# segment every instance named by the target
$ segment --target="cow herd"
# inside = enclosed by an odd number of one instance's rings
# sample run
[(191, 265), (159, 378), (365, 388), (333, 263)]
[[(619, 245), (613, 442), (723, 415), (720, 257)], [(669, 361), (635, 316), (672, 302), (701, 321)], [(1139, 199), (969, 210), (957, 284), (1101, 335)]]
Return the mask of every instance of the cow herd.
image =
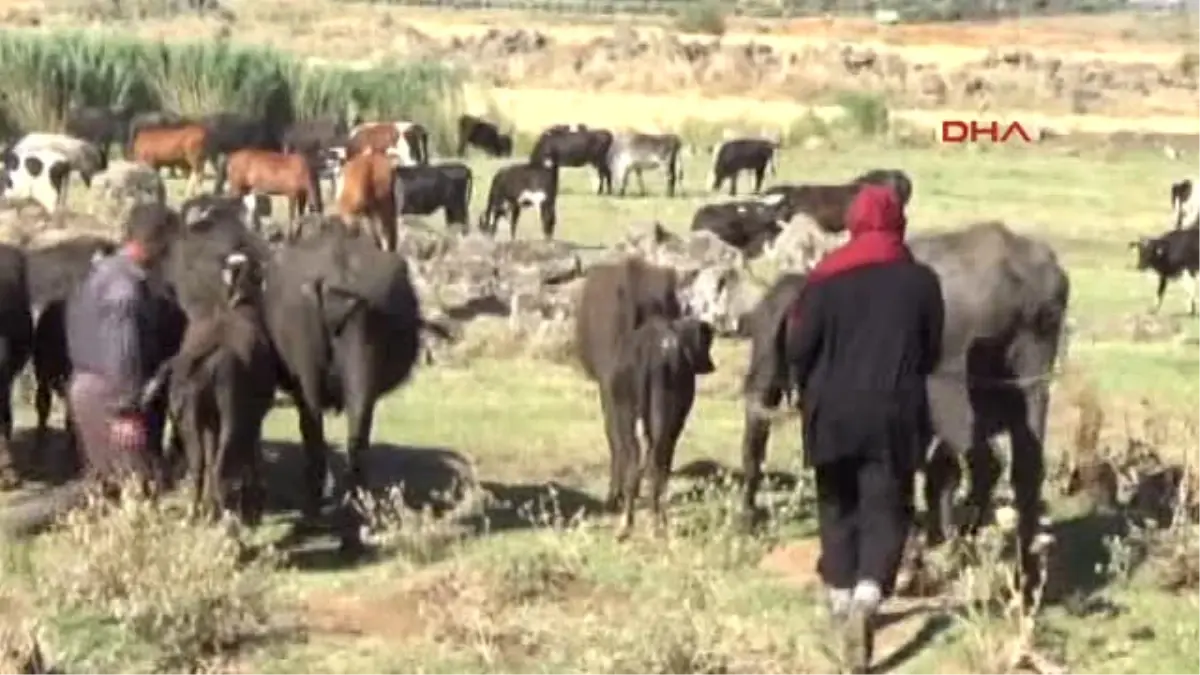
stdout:
[[(311, 520), (321, 512), (327, 468), (323, 412), (345, 411), (351, 488), (367, 485), (363, 453), (369, 443), (376, 401), (408, 379), (417, 360), (424, 321), (405, 258), (395, 254), (399, 215), (444, 212), (448, 223), (467, 230), (473, 174), (463, 162), (431, 163), (428, 131), (416, 122), (303, 121), (283, 129), (243, 115), (219, 114), (195, 120), (74, 110), (66, 134), (29, 134), (5, 152), (4, 188), (29, 195), (52, 211), (63, 206), (67, 174), (77, 172), (85, 183), (106, 166), (108, 143), (124, 141), (126, 157), (154, 168), (181, 169), (189, 175), (189, 198), (177, 211), (163, 205), (139, 205), (130, 218), (153, 218), (171, 235), (167, 257), (151, 278), (169, 324), (160, 333), (175, 354), (145, 389), (144, 406), (166, 413), (190, 469), (197, 501), (215, 510), (237, 504), (250, 521), (261, 515), (261, 428), (277, 388), (294, 399), (307, 463), (305, 514)], [(1008, 434), (1022, 548), (1027, 553), (1040, 517), (1049, 385), (1064, 338), (1070, 291), (1067, 275), (1050, 246), (995, 223), (980, 223), (960, 231), (913, 238), (912, 252), (940, 276), (946, 296), (946, 334), (941, 362), (927, 383), (938, 440), (925, 471), (931, 541), (945, 537), (960, 455), (970, 459), (971, 504), (982, 518), (994, 484), (991, 437)], [(711, 310), (689, 293), (687, 277), (637, 258), (589, 267), (580, 292), (575, 341), (585, 373), (597, 386), (610, 456), (609, 506), (623, 509), (622, 535), (628, 533), (643, 471), (651, 473), (651, 505), (661, 526), (660, 498), (696, 392), (696, 378), (713, 371)], [(0, 434), (11, 437), (11, 381), (31, 357), (36, 372), (38, 425), (44, 432), (53, 391), (61, 394), (69, 375), (62, 316), (67, 298), (97, 258), (112, 254), (116, 242), (78, 236), (36, 251), (0, 245), (0, 339)], [(643, 171), (663, 170), (669, 197), (682, 185), (684, 144), (676, 134), (618, 134), (581, 125), (555, 125), (539, 135), (528, 158), (496, 171), (477, 228), (493, 237), (503, 217), (513, 239), (522, 209), (537, 210), (545, 238), (554, 237), (560, 169), (592, 167), (599, 194), (625, 193), (632, 172), (644, 193)], [(714, 147), (708, 187), (736, 196), (738, 174), (753, 173), (755, 198), (700, 206), (691, 225), (752, 256), (766, 249), (794, 215), (805, 214), (825, 233), (841, 232), (845, 211), (863, 184), (888, 184), (906, 204), (914, 191), (911, 179), (899, 169), (873, 169), (846, 183), (762, 186), (766, 173), (773, 173), (779, 144), (771, 139), (735, 138)], [(751, 348), (744, 379), (744, 511), (753, 515), (771, 422), (796, 391), (787, 367), (787, 310), (805, 282), (799, 273), (780, 276), (741, 323)], [(1198, 213), (1188, 180), (1171, 189), (1176, 230), (1136, 243), (1141, 268), (1153, 268), (1165, 280), (1197, 269)], [(459, 122), (459, 154), (472, 146), (499, 158), (513, 155), (513, 138), (486, 120), (464, 115)], [(277, 194), (290, 200), (289, 229), (271, 242), (248, 214), (248, 198)], [(309, 229), (301, 213), (323, 211), (320, 180), (332, 179), (336, 215)], [(214, 194), (194, 195), (205, 164), (218, 167)], [(346, 543), (357, 541), (354, 527), (343, 532)]]

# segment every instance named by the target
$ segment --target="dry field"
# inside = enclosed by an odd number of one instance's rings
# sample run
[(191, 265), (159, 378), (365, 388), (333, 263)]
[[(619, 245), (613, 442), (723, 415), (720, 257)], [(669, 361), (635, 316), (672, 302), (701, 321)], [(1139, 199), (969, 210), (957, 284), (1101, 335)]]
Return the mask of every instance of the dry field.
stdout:
[[(371, 464), (380, 486), (402, 480), (409, 494), (443, 488), (468, 472), (482, 487), (446, 514), (382, 508), (383, 552), (376, 560), (347, 566), (321, 540), (246, 562), (242, 546), (277, 542), (292, 517), (299, 469), (295, 415), (283, 406), (268, 418), (273, 500), (280, 511), (263, 530), (247, 534), (183, 523), (173, 506), (135, 502), (115, 513), (94, 513), (31, 545), (0, 544), (0, 672), (27, 650), (18, 641), (35, 634), (47, 659), (67, 672), (143, 672), (159, 669), (217, 672), (827, 672), (832, 667), (815, 584), (811, 482), (797, 467), (799, 429), (776, 430), (770, 468), (797, 480), (769, 491), (770, 525), (756, 538), (738, 533), (730, 491), (681, 475), (672, 481), (671, 535), (663, 542), (644, 532), (618, 545), (609, 519), (593, 515), (608, 464), (595, 393), (570, 361), (532, 354), (520, 338), (480, 319), (452, 359), (419, 369), (411, 384), (382, 401), (376, 415)], [(1013, 609), (1007, 583), (1006, 534), (992, 527), (975, 543), (935, 554), (931, 592), (894, 601), (877, 650), (880, 671), (893, 672), (1034, 672), (1189, 672), (1200, 650), (1195, 526), (1188, 518), (1144, 520), (1159, 463), (1182, 467), (1195, 480), (1199, 391), (1196, 318), (1184, 315), (1184, 289), (1173, 286), (1161, 314), (1150, 314), (1154, 280), (1133, 270), (1128, 241), (1166, 227), (1168, 183), (1194, 171), (1194, 155), (1175, 163), (1155, 149), (1053, 145), (973, 151), (836, 135), (822, 146), (784, 151), (777, 181), (835, 181), (874, 167), (903, 167), (916, 184), (909, 221), (921, 233), (993, 217), (1054, 244), (1071, 276), (1073, 336), (1065, 372), (1054, 382), (1045, 492), (1053, 537), (1046, 599), (1036, 616)], [(597, 198), (586, 170), (568, 170), (559, 204), (559, 237), (587, 244), (612, 244), (635, 223), (657, 220), (682, 233), (697, 205), (718, 199), (700, 186), (706, 161), (690, 157), (683, 198), (663, 199), (660, 178), (648, 176), (650, 197)], [(723, 340), (716, 348), (717, 372), (705, 378), (677, 458), (677, 466), (705, 460), (737, 467), (742, 419), (738, 393), (748, 345)], [(1167, 53), (1179, 47), (1097, 19), (1021, 23), (1020, 38), (1039, 50), (1090, 44), (1108, 54)], [(613, 93), (557, 94), (481, 89), (481, 97), (524, 126), (597, 115), (601, 105), (649, 110), (651, 102)], [(904, 48), (982, 49), (998, 41), (1011, 43), (1017, 26), (905, 28), (889, 37)], [(358, 54), (318, 38), (334, 20), (328, 6), (296, 4), (293, 15), (311, 11), (308, 38), (277, 45), (346, 59)], [(1108, 462), (1120, 470), (1120, 505), (1097, 505), (1095, 484), (1072, 485), (1070, 470)], [(698, 96), (659, 102), (662, 125), (705, 119), (715, 105)], [(266, 40), (268, 17), (285, 15), (268, 3), (244, 4), (234, 37)], [(421, 31), (511, 20), (505, 15), (458, 17), (403, 10)], [(473, 158), (476, 215), (498, 162)], [(182, 35), (186, 21), (122, 25), (143, 34)], [(337, 5), (343, 19), (393, 10)], [(806, 40), (804, 23), (795, 22), (774, 38)], [(332, 416), (325, 425), (332, 443), (343, 439), (343, 420)], [(840, 21), (838, 36), (859, 37), (872, 29)], [(611, 29), (546, 23), (546, 32)], [(736, 23), (730, 39), (756, 29)], [(534, 237), (533, 222), (524, 222), (519, 236)], [(30, 412), (21, 408), (17, 426), (29, 425)], [(49, 13), (44, 24), (69, 20)]]

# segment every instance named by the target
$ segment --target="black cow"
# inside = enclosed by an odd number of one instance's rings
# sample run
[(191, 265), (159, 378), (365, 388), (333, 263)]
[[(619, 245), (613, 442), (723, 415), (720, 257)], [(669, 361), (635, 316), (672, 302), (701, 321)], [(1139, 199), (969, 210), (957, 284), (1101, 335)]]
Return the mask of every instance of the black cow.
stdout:
[(349, 128), (346, 122), (340, 118), (322, 118), (295, 122), (285, 131), (282, 137), (283, 152), (294, 152), (310, 156), (315, 156), (331, 148), (345, 146), (348, 140)]
[[(35, 447), (43, 449), (54, 393), (66, 401), (66, 389), (72, 370), (67, 351), (65, 327), (65, 308), (67, 299), (86, 278), (97, 260), (116, 251), (116, 243), (106, 238), (85, 235), (80, 235), (43, 248), (26, 251), (28, 288), (34, 332), (32, 359), (36, 383), (35, 398), (36, 426)], [(64, 429), (71, 433), (69, 409)]]
[(759, 255), (765, 246), (781, 232), (784, 225), (780, 220), (779, 207), (754, 200), (740, 201), (705, 205), (696, 210), (692, 223), (692, 231), (705, 230), (712, 232), (724, 242), (739, 249), (749, 258)]
[[(697, 376), (714, 372), (715, 368), (710, 355), (713, 333), (711, 326), (694, 318), (670, 319), (652, 315), (634, 331), (628, 340), (619, 345), (617, 364), (611, 378), (611, 402), (616, 415), (606, 417), (607, 428), (621, 446), (619, 452), (624, 459), (624, 475), (620, 476), (624, 498), (622, 522), (617, 534), (618, 538), (626, 538), (633, 527), (635, 503), (637, 499), (644, 467), (649, 467), (651, 484), (650, 503), (658, 534), (665, 532), (666, 519), (661, 507), (661, 499), (672, 469), (675, 449), (694, 402)], [(639, 421), (645, 438), (646, 457), (642, 456), (642, 445), (636, 434)]]
[(536, 164), (548, 160), (553, 161), (558, 167), (575, 167), (592, 166), (597, 174), (597, 194), (612, 194), (612, 177), (608, 164), (608, 155), (613, 142), (613, 135), (610, 131), (602, 129), (590, 129), (583, 126), (557, 125), (544, 131), (537, 140), (530, 155), (530, 164)]
[(496, 124), (474, 116), (463, 114), (459, 119), (458, 124), (459, 144), (457, 150), (457, 156), (464, 157), (468, 146), (476, 147), (493, 157), (510, 157), (513, 150), (513, 140), (511, 134), (505, 134), (500, 132)]
[(145, 401), (158, 399), (164, 386), (168, 387), (168, 413), (180, 436), (192, 477), (194, 505), (213, 516), (228, 508), (233, 494), (238, 498), (240, 515), (250, 524), (256, 524), (262, 516), (265, 495), (261, 444), (262, 424), (273, 403), (277, 372), (273, 350), (263, 327), (261, 301), (264, 271), (247, 255), (237, 251), (228, 256), (222, 278), (228, 294), (228, 306), (189, 323), (177, 355), (162, 365), (142, 394)]
[(13, 381), (28, 360), (32, 345), (33, 333), (25, 256), (21, 249), (0, 243), (0, 483), (10, 483), (18, 477), (12, 472), (10, 444), (13, 430), (11, 393)]
[[(942, 540), (957, 480), (955, 455), (967, 453), (971, 460), (971, 496), (977, 520), (987, 513), (996, 471), (991, 437), (1008, 432), (1012, 448), (1011, 477), (1019, 519), (1019, 534), (1027, 583), (1035, 585), (1039, 574), (1028, 551), (1038, 526), (1044, 467), (1043, 443), (1049, 398), (1049, 385), (1064, 332), (1070, 281), (1048, 245), (1016, 234), (998, 222), (976, 224), (960, 231), (914, 238), (910, 245), (915, 257), (932, 267), (941, 279), (946, 309), (942, 359), (927, 384), (934, 425), (939, 444), (926, 471), (926, 502), (931, 505), (927, 527), (931, 542)], [(752, 338), (750, 365), (743, 384), (746, 412), (742, 447), (745, 476), (743, 510), (752, 517), (770, 430), (770, 410), (796, 393), (797, 383), (789, 381), (787, 354), (782, 353), (787, 311), (803, 288), (804, 276), (792, 274), (780, 278), (747, 320)]]
[(655, 266), (634, 257), (621, 262), (596, 264), (588, 270), (579, 296), (575, 332), (577, 355), (587, 378), (598, 385), (607, 441), (610, 452), (610, 467), (607, 503), (610, 509), (616, 508), (624, 495), (623, 478), (635, 469), (628, 464), (628, 451), (633, 447), (628, 436), (635, 411), (627, 397), (618, 405), (616, 379), (621, 369), (622, 352), (636, 331), (652, 317), (675, 320), (683, 315), (677, 273), (672, 269)]
[(714, 148), (712, 165), (708, 181), (713, 191), (718, 191), (724, 181), (729, 180), (729, 194), (735, 197), (737, 190), (737, 178), (742, 171), (754, 171), (755, 180), (754, 193), (761, 192), (765, 174), (769, 170), (773, 176), (776, 172), (775, 155), (779, 147), (778, 143), (772, 140), (743, 138), (725, 141)]
[(472, 194), (472, 173), (469, 167), (462, 163), (455, 162), (436, 165), (421, 165), (396, 168), (396, 203), (401, 205), (401, 214), (429, 215), (443, 208), (447, 226), (460, 225), (465, 232), (469, 221), (469, 206)]
[[(268, 332), (280, 361), (281, 387), (295, 399), (307, 462), (305, 515), (311, 520), (319, 514), (327, 471), (323, 411), (345, 411), (351, 488), (365, 487), (364, 452), (369, 445), (375, 402), (409, 379), (419, 353), (422, 318), (405, 259), (379, 249), (369, 237), (356, 237), (342, 230), (328, 230), (279, 250), (268, 269), (264, 299)], [(357, 523), (343, 529), (343, 545), (352, 549), (360, 545)]]
[(1155, 312), (1160, 310), (1168, 282), (1177, 279), (1186, 271), (1191, 277), (1191, 284), (1187, 286), (1189, 299), (1189, 313), (1193, 315), (1197, 314), (1197, 269), (1200, 262), (1200, 225), (1194, 225), (1188, 228), (1171, 230), (1157, 237), (1140, 239), (1130, 243), (1130, 247), (1137, 250), (1136, 268), (1140, 271), (1150, 269), (1158, 275)]
[(115, 142), (123, 146), (128, 142), (130, 125), (133, 112), (129, 106), (106, 107), (94, 106), (72, 106), (67, 112), (65, 123), (66, 134), (91, 142), (98, 150), (105, 166), (108, 162), (110, 146)]
[(558, 193), (558, 169), (551, 158), (546, 158), (540, 163), (531, 162), (503, 167), (493, 177), (489, 190), (486, 207), (480, 218), (479, 225), (480, 231), (495, 237), (500, 217), (505, 216), (510, 222), (510, 239), (514, 239), (522, 207), (533, 207), (539, 209), (544, 237), (549, 239), (553, 238), (556, 221), (556, 204)]
[(788, 221), (799, 212), (810, 216), (826, 233), (838, 233), (845, 229), (845, 213), (861, 188), (870, 184), (891, 186), (903, 205), (907, 205), (912, 193), (912, 181), (902, 170), (876, 169), (863, 174), (850, 182), (842, 184), (825, 184), (777, 185), (766, 190), (761, 199), (765, 202), (779, 205), (780, 220)]

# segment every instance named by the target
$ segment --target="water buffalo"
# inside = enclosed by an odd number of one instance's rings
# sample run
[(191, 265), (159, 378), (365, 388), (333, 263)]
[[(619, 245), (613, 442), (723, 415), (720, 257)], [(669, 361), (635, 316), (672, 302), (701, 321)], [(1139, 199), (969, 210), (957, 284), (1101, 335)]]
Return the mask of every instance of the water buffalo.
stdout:
[[(946, 310), (942, 359), (927, 384), (935, 431), (940, 443), (926, 469), (926, 498), (930, 508), (928, 528), (933, 543), (942, 539), (958, 474), (953, 470), (956, 453), (971, 453), (971, 502), (980, 517), (986, 512), (995, 478), (991, 437), (1008, 432), (1012, 447), (1011, 478), (1019, 514), (1019, 535), (1027, 583), (1036, 583), (1037, 571), (1029, 552), (1041, 512), (1040, 495), (1044, 472), (1043, 442), (1049, 398), (1049, 381), (1063, 336), (1069, 296), (1069, 280), (1049, 245), (1017, 234), (1002, 224), (989, 221), (954, 232), (914, 238), (910, 243), (914, 256), (934, 269), (942, 281)], [(782, 340), (788, 309), (804, 286), (804, 275), (791, 274), (780, 277), (748, 319), (752, 343), (750, 364), (743, 383), (746, 411), (742, 449), (745, 477), (742, 506), (747, 516), (752, 516), (770, 429), (771, 410), (795, 392), (796, 383), (790, 382)]]
[[(305, 517), (310, 520), (319, 514), (327, 464), (322, 412), (329, 410), (346, 412), (351, 489), (364, 486), (363, 454), (368, 446), (376, 400), (409, 379), (419, 353), (422, 316), (404, 259), (380, 250), (368, 237), (356, 237), (342, 230), (330, 229), (280, 250), (267, 271), (264, 299), (267, 328), (280, 362), (280, 385), (295, 401), (307, 461)], [(350, 547), (359, 545), (357, 526), (343, 530), (343, 545)]]

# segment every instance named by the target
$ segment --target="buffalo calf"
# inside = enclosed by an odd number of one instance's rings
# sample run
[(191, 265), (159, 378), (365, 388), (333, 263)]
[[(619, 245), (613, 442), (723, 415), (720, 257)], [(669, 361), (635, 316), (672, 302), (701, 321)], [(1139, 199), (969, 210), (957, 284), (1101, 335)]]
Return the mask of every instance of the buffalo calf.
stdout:
[(260, 313), (263, 273), (252, 257), (236, 251), (227, 257), (223, 274), (229, 306), (188, 324), (179, 352), (163, 365), (147, 387), (144, 398), (153, 400), (164, 385), (168, 385), (168, 408), (171, 419), (179, 429), (192, 478), (194, 504), (212, 515), (228, 508), (231, 493), (238, 495), (240, 515), (250, 524), (260, 520), (264, 505), (261, 447), (261, 425), (273, 402), (276, 385), (276, 371), (273, 352)]
[[(665, 531), (666, 519), (661, 507), (661, 500), (672, 466), (675, 450), (694, 401), (697, 376), (713, 372), (715, 368), (710, 355), (713, 333), (711, 325), (692, 318), (670, 320), (660, 317), (651, 317), (634, 331), (629, 339), (619, 346), (616, 366), (611, 378), (612, 415), (606, 415), (611, 443), (614, 439), (625, 471), (622, 476), (623, 514), (618, 538), (628, 537), (633, 525), (635, 504), (644, 470), (649, 468), (651, 484), (650, 503), (657, 530), (661, 534)], [(645, 441), (645, 456), (636, 430), (639, 424)]]

